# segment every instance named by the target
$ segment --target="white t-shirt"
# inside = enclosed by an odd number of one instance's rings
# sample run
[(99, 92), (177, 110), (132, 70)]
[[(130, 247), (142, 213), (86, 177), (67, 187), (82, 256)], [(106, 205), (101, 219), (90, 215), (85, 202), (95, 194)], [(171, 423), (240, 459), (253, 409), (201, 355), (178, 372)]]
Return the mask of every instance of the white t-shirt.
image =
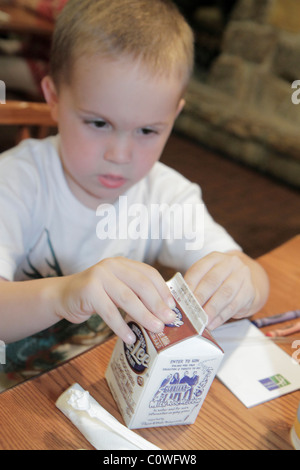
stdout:
[(203, 203), (199, 186), (190, 182), (176, 171), (159, 162), (155, 164), (149, 174), (131, 188), (112, 205), (100, 205), (96, 211), (86, 207), (76, 199), (68, 187), (57, 151), (59, 135), (42, 140), (28, 139), (13, 149), (3, 153), (0, 159), (0, 276), (10, 280), (16, 280), (69, 274), (81, 271), (107, 257), (122, 256), (152, 264), (156, 259), (162, 264), (183, 272), (197, 260), (212, 251), (226, 251), (240, 248), (223, 228), (212, 219)]

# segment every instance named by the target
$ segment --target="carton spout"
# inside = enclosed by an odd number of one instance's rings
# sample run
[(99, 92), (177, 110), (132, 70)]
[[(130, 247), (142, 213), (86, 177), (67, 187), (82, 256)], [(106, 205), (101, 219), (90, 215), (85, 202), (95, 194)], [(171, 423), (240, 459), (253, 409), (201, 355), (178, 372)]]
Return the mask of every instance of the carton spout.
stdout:
[(174, 298), (180, 307), (185, 313), (191, 323), (199, 335), (203, 335), (202, 334), (208, 323), (208, 317), (191, 290), (185, 281), (181, 273), (177, 272), (167, 283), (167, 284)]

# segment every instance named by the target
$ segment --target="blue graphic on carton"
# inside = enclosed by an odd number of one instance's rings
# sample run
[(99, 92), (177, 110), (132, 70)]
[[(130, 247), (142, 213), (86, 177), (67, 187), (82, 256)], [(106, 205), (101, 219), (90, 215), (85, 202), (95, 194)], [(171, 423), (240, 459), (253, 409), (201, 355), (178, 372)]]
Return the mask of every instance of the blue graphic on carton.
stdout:
[(176, 319), (173, 323), (169, 324), (166, 324), (167, 327), (172, 327), (170, 328), (176, 327), (178, 328), (184, 324), (183, 319), (183, 317), (181, 312), (176, 306), (173, 310), (174, 313), (176, 313)]
[(200, 368), (192, 373), (185, 372), (180, 379), (180, 372), (171, 373), (163, 380), (159, 388), (154, 395), (150, 403), (149, 407), (159, 407), (174, 406), (192, 404), (197, 404), (201, 401), (201, 397), (205, 389), (213, 369), (212, 367), (208, 367), (202, 364)]

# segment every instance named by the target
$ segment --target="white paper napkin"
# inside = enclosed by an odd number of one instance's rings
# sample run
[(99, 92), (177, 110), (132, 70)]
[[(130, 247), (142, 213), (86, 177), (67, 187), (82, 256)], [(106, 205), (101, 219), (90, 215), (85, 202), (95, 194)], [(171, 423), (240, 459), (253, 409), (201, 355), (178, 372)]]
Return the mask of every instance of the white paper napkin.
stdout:
[(79, 384), (75, 383), (70, 387), (60, 396), (56, 402), (56, 406), (64, 413), (81, 432), (90, 443), (98, 450), (160, 450), (160, 449), (124, 426), (101, 406), (88, 392), (83, 389)]

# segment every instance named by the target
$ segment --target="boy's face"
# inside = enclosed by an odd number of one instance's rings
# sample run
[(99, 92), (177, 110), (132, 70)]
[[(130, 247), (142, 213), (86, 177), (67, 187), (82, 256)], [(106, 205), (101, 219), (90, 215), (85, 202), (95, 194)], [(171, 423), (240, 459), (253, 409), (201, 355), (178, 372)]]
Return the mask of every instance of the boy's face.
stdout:
[(177, 78), (153, 77), (133, 62), (105, 60), (96, 56), (92, 58), (82, 58), (77, 61), (73, 70), (71, 84), (61, 84), (58, 94), (50, 77), (46, 77), (42, 83), (46, 99), (51, 107), (53, 117), (57, 120), (60, 134), (60, 155), (67, 181), (72, 192), (82, 203), (91, 208), (96, 208), (101, 202), (112, 203), (122, 194), (146, 175), (160, 156), (171, 131), (176, 117), (183, 107), (184, 101), (180, 99), (182, 84)]

